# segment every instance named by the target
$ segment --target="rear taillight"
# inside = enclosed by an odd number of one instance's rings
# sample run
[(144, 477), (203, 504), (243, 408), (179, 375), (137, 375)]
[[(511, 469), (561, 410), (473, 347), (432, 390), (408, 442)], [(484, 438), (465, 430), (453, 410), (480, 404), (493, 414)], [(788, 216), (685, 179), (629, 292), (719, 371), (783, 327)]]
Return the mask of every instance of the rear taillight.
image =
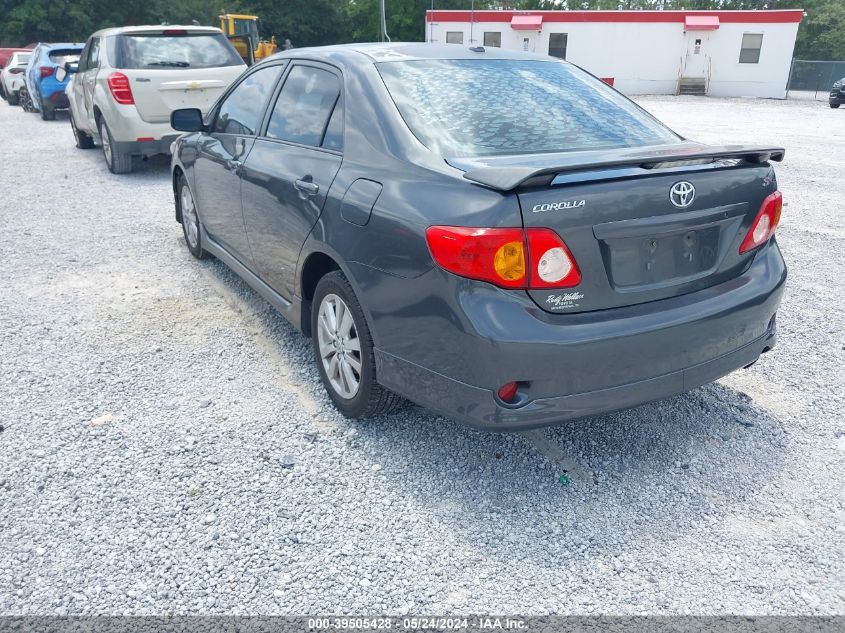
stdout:
[(123, 73), (115, 72), (109, 75), (107, 79), (107, 83), (112, 96), (117, 103), (126, 105), (135, 103), (129, 80)]
[(540, 228), (527, 228), (527, 232), (531, 265), (531, 274), (529, 287), (533, 289), (554, 288), (561, 288), (577, 286), (581, 280), (580, 271), (574, 258), (562, 239), (553, 230)]
[(581, 278), (577, 264), (562, 239), (553, 230), (541, 228), (483, 228), (432, 226), (427, 229), (426, 236), (431, 254), (439, 266), (457, 275), (492, 283), (500, 287), (520, 289), (563, 288), (579, 285)]
[(427, 241), (433, 257), (442, 268), (461, 276), (493, 283), (502, 287), (515, 288), (524, 288), (526, 278), (525, 237), (521, 228), (478, 228), (439, 226), (428, 227), (426, 233)]
[(742, 243), (738, 252), (741, 254), (754, 249), (760, 246), (769, 240), (775, 232), (780, 219), (782, 207), (782, 195), (780, 191), (776, 191), (765, 198), (757, 215)]
[(187, 36), (187, 30), (183, 29), (167, 29), (163, 31), (163, 36)]
[(40, 74), (40, 78), (44, 79), (53, 75), (55, 69), (51, 66), (42, 66), (39, 68)]

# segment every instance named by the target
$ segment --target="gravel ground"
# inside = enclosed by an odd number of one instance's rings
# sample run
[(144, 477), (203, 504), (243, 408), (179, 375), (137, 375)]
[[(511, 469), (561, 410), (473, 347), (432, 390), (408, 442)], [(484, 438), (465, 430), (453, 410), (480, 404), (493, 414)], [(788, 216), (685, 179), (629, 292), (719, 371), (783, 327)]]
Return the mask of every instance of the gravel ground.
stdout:
[[(778, 236), (792, 274), (779, 318), (779, 346), (753, 367), (680, 397), (531, 434), (493, 434), (470, 430), (419, 408), (368, 422), (346, 421), (332, 409), (320, 385), (308, 343), (221, 263), (191, 259), (173, 215), (167, 160), (153, 160), (130, 176), (110, 176), (98, 150), (76, 151), (66, 116), (51, 124), (0, 102), (2, 206), (0, 304), (0, 614), (32, 614), (491, 612), (513, 614), (845, 614), (845, 410), (842, 192), (845, 114), (814, 103), (655, 97), (639, 101), (683, 134), (714, 142), (775, 142), (789, 148), (778, 177), (787, 202)], [(568, 459), (595, 475), (563, 486), (557, 478)]]

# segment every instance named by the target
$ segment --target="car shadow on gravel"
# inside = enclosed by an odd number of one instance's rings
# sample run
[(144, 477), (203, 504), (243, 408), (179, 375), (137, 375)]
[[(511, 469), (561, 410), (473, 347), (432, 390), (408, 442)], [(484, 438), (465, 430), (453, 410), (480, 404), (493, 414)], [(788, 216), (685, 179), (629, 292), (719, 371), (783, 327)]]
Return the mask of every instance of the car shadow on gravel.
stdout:
[[(592, 480), (562, 479), (562, 468), (540, 452), (531, 434), (486, 432), (469, 428), (415, 405), (396, 414), (360, 421), (341, 419), (338, 425), (350, 451), (366, 451), (365, 460), (377, 462), (405, 493), (413, 492), (413, 503), (446, 520), (454, 519), (456, 531), (464, 531), (468, 541), (478, 534), (479, 521), (486, 522), (504, 513), (517, 529), (532, 531), (541, 517), (562, 529), (573, 529), (585, 521), (595, 527), (629, 520), (658, 533), (674, 534), (685, 525), (696, 525), (711, 515), (744, 506), (756, 495), (786, 475), (793, 448), (780, 420), (745, 394), (718, 382), (685, 394), (608, 415), (577, 420), (537, 432), (562, 454), (571, 458), (591, 474)], [(279, 346), (281, 354), (313, 360), (310, 343), (274, 310), (260, 309), (257, 316), (265, 333)], [(213, 260), (212, 273), (233, 292), (263, 306), (264, 301), (222, 264)], [(333, 413), (315, 371), (303, 388), (330, 417)], [(345, 438), (350, 427), (355, 430), (353, 439)]]

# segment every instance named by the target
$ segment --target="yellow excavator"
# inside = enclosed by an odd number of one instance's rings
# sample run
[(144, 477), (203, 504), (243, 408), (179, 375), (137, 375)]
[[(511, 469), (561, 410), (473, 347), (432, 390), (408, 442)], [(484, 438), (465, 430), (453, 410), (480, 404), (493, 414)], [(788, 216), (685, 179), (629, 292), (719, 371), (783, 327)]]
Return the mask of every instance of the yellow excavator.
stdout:
[(224, 14), (219, 16), (221, 30), (230, 40), (240, 55), (249, 65), (277, 52), (278, 48), (274, 35), (269, 41), (260, 39), (258, 31), (258, 17), (253, 15), (233, 14)]

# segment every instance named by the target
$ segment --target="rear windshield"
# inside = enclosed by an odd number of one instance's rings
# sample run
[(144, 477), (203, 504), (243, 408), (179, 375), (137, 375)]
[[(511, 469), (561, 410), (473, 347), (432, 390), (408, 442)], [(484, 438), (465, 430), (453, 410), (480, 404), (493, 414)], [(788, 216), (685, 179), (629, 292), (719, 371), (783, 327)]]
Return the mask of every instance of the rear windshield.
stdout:
[(51, 61), (56, 64), (62, 65), (68, 62), (76, 62), (79, 60), (81, 53), (81, 49), (56, 49), (50, 51), (48, 55)]
[(14, 62), (18, 65), (22, 65), (27, 64), (31, 56), (31, 54), (20, 54), (16, 56), (16, 61)]
[(535, 60), (422, 60), (379, 63), (377, 67), (405, 122), (421, 142), (431, 149), (447, 157), (565, 152), (592, 149), (642, 146), (677, 142), (680, 138), (633, 103), (594, 77), (564, 62)]
[(207, 68), (240, 65), (244, 62), (223, 34), (205, 33), (193, 34), (189, 33), (185, 34), (173, 35), (157, 33), (148, 34), (122, 35), (118, 37), (117, 63), (116, 67), (126, 69), (170, 68)]

